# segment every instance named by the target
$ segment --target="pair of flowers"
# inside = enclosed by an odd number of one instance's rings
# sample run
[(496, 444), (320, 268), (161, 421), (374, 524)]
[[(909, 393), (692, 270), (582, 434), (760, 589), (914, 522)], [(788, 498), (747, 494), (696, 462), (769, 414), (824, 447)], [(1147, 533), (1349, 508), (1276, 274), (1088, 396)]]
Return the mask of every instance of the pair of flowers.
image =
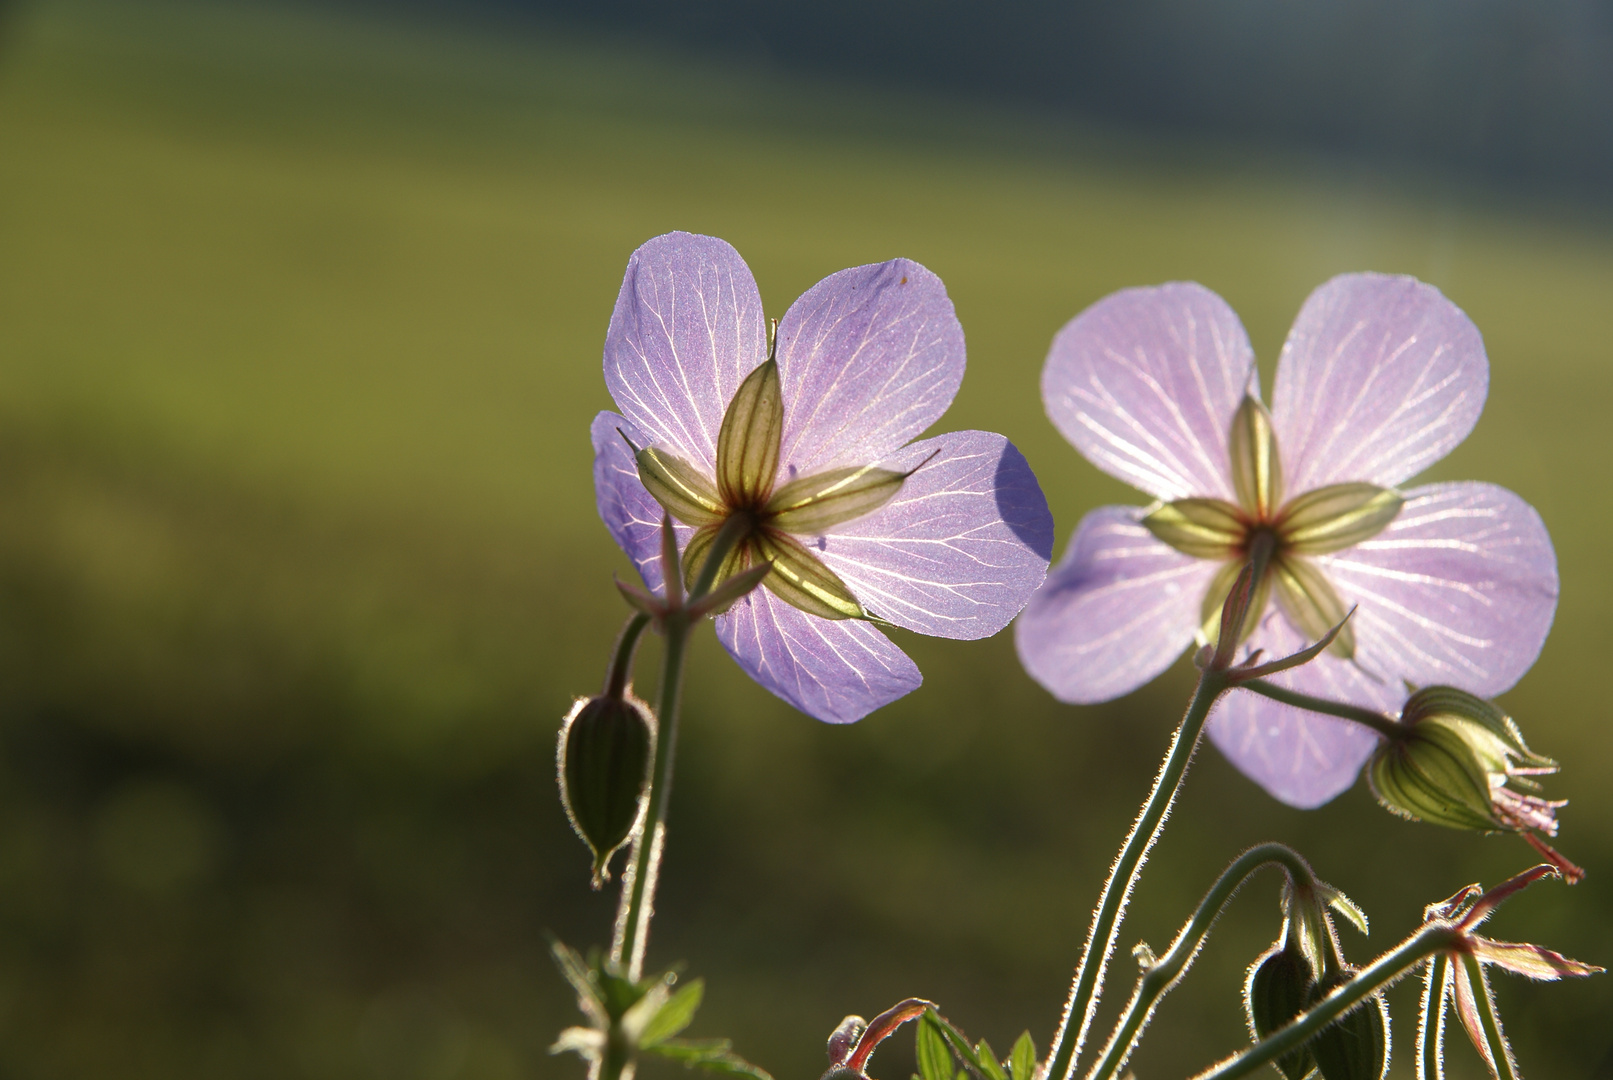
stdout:
[[(598, 511), (651, 590), (661, 590), (660, 522), (671, 515), (689, 574), (716, 548), (722, 578), (768, 561), (765, 583), (714, 620), (723, 647), (761, 685), (821, 721), (850, 722), (918, 687), (921, 674), (880, 626), (966, 640), (995, 634), (1018, 614), (1017, 647), (1028, 672), (1064, 702), (1095, 702), (1128, 693), (1162, 672), (1195, 638), (1204, 638), (1237, 569), (1257, 546), (1270, 556), (1269, 589), (1246, 644), (1280, 655), (1296, 651), (1356, 607), (1358, 615), (1326, 656), (1279, 679), (1298, 690), (1393, 712), (1411, 685), (1452, 681), (1486, 697), (1508, 689), (1535, 660), (1550, 624), (1558, 591), (1553, 550), (1538, 514), (1507, 490), (1476, 482), (1397, 488), (1460, 443), (1478, 419), (1487, 388), (1487, 363), (1477, 328), (1435, 289), (1408, 278), (1346, 274), (1323, 285), (1307, 300), (1281, 353), (1272, 408), (1262, 404), (1252, 350), (1235, 313), (1213, 292), (1191, 283), (1122, 291), (1089, 308), (1058, 333), (1041, 380), (1052, 422), (1094, 464), (1158, 500), (1151, 507), (1103, 507), (1088, 513), (1050, 574), (1054, 526), (1039, 484), (1021, 453), (1001, 435), (967, 430), (912, 442), (941, 416), (959, 389), (965, 365), (963, 332), (939, 278), (905, 259), (834, 273), (798, 299), (770, 335), (753, 278), (735, 249), (718, 239), (673, 232), (648, 242), (632, 255), (606, 338), (605, 379), (620, 413), (601, 412), (592, 426)], [(1244, 693), (1224, 699), (1208, 731), (1235, 765), (1285, 803), (1315, 807), (1347, 788), (1376, 744), (1371, 731)]]

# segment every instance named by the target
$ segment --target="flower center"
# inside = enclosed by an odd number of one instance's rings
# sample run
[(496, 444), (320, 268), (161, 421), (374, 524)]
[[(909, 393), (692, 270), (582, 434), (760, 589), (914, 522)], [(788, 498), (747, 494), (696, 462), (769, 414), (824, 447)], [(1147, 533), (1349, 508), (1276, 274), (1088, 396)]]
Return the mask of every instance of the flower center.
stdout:
[[(1291, 624), (1309, 639), (1318, 639), (1344, 620), (1348, 610), (1313, 557), (1341, 551), (1376, 536), (1394, 520), (1405, 500), (1397, 491), (1366, 483), (1329, 484), (1284, 500), (1284, 482), (1276, 437), (1264, 405), (1247, 395), (1233, 417), (1229, 445), (1232, 484), (1237, 502), (1214, 498), (1187, 498), (1166, 503), (1151, 511), (1141, 522), (1156, 538), (1189, 556), (1223, 562), (1204, 597), (1200, 633), (1205, 642), (1217, 640), (1221, 607), (1241, 568), (1252, 560), (1258, 547), (1269, 548), (1242, 633), (1245, 638), (1254, 632), (1272, 594)], [(1348, 660), (1355, 652), (1353, 629), (1346, 624), (1328, 650)]]
[[(771, 356), (744, 379), (725, 412), (717, 443), (715, 478), (680, 458), (656, 448), (634, 449), (640, 480), (670, 516), (696, 530), (682, 555), (685, 580), (695, 583), (709, 558), (721, 559), (712, 586), (765, 561), (773, 566), (763, 582), (775, 595), (807, 613), (830, 619), (870, 618), (844, 581), (797, 537), (818, 537), (836, 525), (862, 517), (890, 501), (910, 474), (869, 466), (838, 468), (777, 484), (783, 425), (783, 411), (777, 362)], [(738, 523), (726, 533), (724, 550), (716, 550), (716, 542), (728, 523)]]

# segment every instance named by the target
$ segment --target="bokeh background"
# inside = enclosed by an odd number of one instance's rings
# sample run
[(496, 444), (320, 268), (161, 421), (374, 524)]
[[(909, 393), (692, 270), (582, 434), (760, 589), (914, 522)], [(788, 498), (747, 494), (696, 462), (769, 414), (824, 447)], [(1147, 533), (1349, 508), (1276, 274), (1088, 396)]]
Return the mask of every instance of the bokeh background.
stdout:
[[(554, 796), (554, 732), (572, 696), (594, 689), (623, 611), (608, 579), (626, 567), (593, 513), (586, 425), (607, 402), (598, 360), (624, 260), (642, 240), (675, 227), (725, 236), (749, 259), (771, 314), (830, 271), (905, 254), (945, 279), (968, 334), (970, 373), (944, 425), (1005, 431), (1039, 471), (1064, 543), (1085, 508), (1136, 497), (1083, 462), (1043, 419), (1036, 382), (1051, 334), (1085, 305), (1122, 286), (1195, 278), (1222, 293), (1243, 316), (1267, 373), (1307, 291), (1342, 270), (1410, 272), (1443, 288), (1484, 331), (1492, 366), (1491, 401), (1474, 435), (1429, 475), (1498, 481), (1538, 506), (1557, 542), (1564, 596), (1541, 662), (1505, 700), (1536, 747), (1563, 760), (1564, 850), (1591, 870), (1582, 886), (1542, 885), (1512, 902), (1493, 926), (1603, 965), (1613, 961), (1613, 822), (1606, 656), (1613, 645), (1608, 403), (1613, 392), (1613, 12), (1606, 3), (1171, 2), (1126, 5), (526, 3), (375, 5), (38, 0), (0, 7), (0, 1075), (11, 1077), (580, 1077), (580, 1064), (545, 1052), (574, 1009), (546, 954), (545, 930), (581, 947), (606, 940), (615, 898), (596, 893)], [(1002, 1050), (1027, 1026), (1045, 1051), (1099, 884), (1191, 689), (1185, 665), (1130, 698), (1095, 708), (1060, 707), (1020, 672), (1008, 637), (961, 644), (897, 635), (928, 675), (923, 689), (856, 726), (832, 729), (795, 713), (740, 676), (707, 633), (694, 648), (665, 880), (650, 958), (708, 978), (707, 1003), (691, 1034), (725, 1036), (782, 1080), (821, 1072), (823, 1040), (840, 1018), (922, 994)], [(1373, 916), (1372, 939), (1344, 938), (1358, 961), (1400, 938), (1431, 901), (1530, 864), (1527, 847), (1392, 820), (1361, 786), (1314, 813), (1281, 807), (1207, 750), (1145, 879), (1122, 940), (1165, 944), (1200, 891), (1244, 844), (1292, 842)], [(1276, 884), (1265, 879), (1240, 896), (1134, 1065), (1141, 1078), (1185, 1076), (1242, 1043), (1241, 973), (1277, 930)], [(1613, 1078), (1613, 980), (1549, 986), (1502, 978), (1497, 992), (1525, 1070), (1536, 1076)], [(1396, 1076), (1408, 1078), (1416, 988), (1394, 990)], [(875, 1057), (876, 1076), (906, 1077), (912, 1044), (903, 1038)], [(1450, 1075), (1478, 1077), (1477, 1057), (1456, 1039)]]

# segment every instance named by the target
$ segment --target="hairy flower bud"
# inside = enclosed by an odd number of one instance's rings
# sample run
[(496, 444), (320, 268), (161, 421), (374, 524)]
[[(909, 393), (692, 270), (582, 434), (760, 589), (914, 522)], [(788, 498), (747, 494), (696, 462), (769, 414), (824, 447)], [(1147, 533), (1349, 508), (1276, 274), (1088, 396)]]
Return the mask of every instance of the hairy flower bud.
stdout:
[(1385, 741), (1372, 758), (1367, 769), (1369, 782), (1380, 803), (1401, 816), (1455, 828), (1489, 832), (1537, 830), (1551, 836), (1557, 832), (1555, 810), (1563, 804), (1507, 787), (1510, 781), (1525, 789), (1539, 789), (1529, 777), (1557, 771), (1556, 763), (1528, 749), (1515, 723), (1494, 704), (1452, 687), (1425, 687), (1411, 695), (1402, 714), (1403, 733)]
[[(1381, 997), (1374, 996), (1341, 1017), (1314, 1036), (1308, 1044), (1323, 1080), (1381, 1080), (1388, 1070), (1389, 1050), (1387, 1009)], [(1307, 1006), (1314, 1005), (1351, 977), (1349, 971), (1340, 971), (1324, 978), (1312, 987)]]
[(609, 878), (608, 860), (632, 836), (641, 815), (655, 735), (655, 721), (648, 706), (629, 692), (620, 697), (608, 695), (586, 699), (579, 698), (562, 724), (557, 751), (557, 765), (562, 801), (574, 829), (593, 854), (593, 885), (596, 889)]
[[(1251, 968), (1245, 987), (1245, 1006), (1252, 1036), (1259, 1041), (1287, 1024), (1305, 1009), (1310, 991), (1316, 982), (1311, 967), (1300, 948), (1287, 942), (1286, 936), (1260, 957)], [(1288, 1080), (1302, 1080), (1316, 1066), (1308, 1043), (1279, 1058), (1274, 1064)]]

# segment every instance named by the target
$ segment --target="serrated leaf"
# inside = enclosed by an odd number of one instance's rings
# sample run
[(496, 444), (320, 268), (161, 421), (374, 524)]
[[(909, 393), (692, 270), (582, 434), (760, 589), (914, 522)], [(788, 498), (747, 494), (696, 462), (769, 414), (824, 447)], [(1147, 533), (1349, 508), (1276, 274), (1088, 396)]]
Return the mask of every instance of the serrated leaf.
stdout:
[(695, 979), (682, 989), (671, 995), (644, 1027), (639, 1039), (639, 1047), (648, 1048), (679, 1033), (692, 1021), (702, 1001), (704, 984), (702, 979)]
[(744, 1077), (750, 1080), (774, 1080), (770, 1074), (733, 1053), (730, 1040), (722, 1038), (692, 1040), (670, 1039), (645, 1048), (647, 1052), (681, 1062), (686, 1066), (721, 1075)]
[(916, 1039), (916, 1057), (922, 1080), (954, 1080), (955, 1074), (953, 1060), (948, 1041), (939, 1024), (927, 1014), (919, 1024)]
[(1033, 1080), (1036, 1067), (1036, 1050), (1028, 1030), (1022, 1033), (1012, 1048), (1008, 1059), (1010, 1080)]

